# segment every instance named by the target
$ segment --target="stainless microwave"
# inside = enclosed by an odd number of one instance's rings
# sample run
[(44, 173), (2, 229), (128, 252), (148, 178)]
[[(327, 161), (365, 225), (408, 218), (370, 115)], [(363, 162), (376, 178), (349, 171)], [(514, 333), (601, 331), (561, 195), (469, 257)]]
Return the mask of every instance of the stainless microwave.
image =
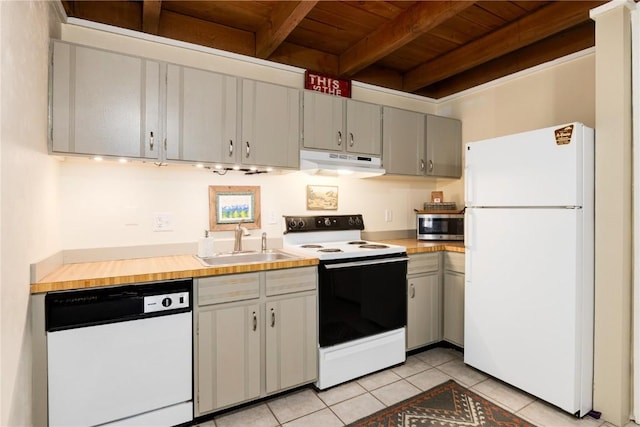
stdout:
[(417, 240), (464, 240), (464, 213), (446, 214), (438, 213), (436, 214), (426, 213), (417, 214)]

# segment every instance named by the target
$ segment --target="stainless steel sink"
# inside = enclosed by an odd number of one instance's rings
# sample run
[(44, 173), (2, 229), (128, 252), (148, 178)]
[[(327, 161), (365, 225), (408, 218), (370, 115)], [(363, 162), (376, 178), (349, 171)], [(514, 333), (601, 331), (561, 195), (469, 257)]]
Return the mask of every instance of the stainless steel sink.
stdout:
[(231, 252), (217, 254), (211, 257), (202, 258), (195, 256), (204, 266), (213, 266), (250, 263), (257, 263), (275, 261), (296, 259), (300, 259), (302, 257), (276, 250), (270, 250), (263, 252), (253, 251)]

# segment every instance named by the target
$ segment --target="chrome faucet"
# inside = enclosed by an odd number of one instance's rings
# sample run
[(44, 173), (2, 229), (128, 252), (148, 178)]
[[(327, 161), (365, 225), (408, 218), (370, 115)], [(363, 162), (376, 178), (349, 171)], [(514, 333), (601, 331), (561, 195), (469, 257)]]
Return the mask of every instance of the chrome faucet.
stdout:
[(236, 225), (235, 229), (234, 252), (241, 252), (242, 250), (242, 236), (249, 236), (250, 234), (247, 228), (241, 225), (242, 221), (241, 221)]

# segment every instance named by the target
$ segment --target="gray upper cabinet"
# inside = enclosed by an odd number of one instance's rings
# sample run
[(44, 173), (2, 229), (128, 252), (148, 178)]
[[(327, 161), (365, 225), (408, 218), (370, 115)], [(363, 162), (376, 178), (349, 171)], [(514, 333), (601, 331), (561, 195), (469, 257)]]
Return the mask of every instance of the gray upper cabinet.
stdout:
[(425, 128), (426, 139), (424, 163), (424, 168), (426, 176), (460, 178), (462, 174), (462, 167), (461, 152), (462, 148), (461, 121), (456, 119), (431, 115), (426, 115)]
[(364, 102), (324, 94), (312, 91), (304, 91), (304, 130), (303, 147), (305, 148), (347, 152), (357, 154), (366, 154), (378, 156), (382, 154), (382, 121), (381, 106)]
[(169, 64), (167, 68), (166, 159), (199, 162), (224, 163), (235, 163), (238, 157), (237, 152), (239, 145), (237, 138), (237, 90), (238, 78), (203, 70)]
[(266, 166), (286, 168), (299, 168), (300, 115), (301, 91), (293, 88), (262, 82), (250, 80), (242, 80), (242, 128), (240, 154), (242, 163), (247, 165)]
[(387, 174), (410, 175), (423, 175), (421, 160), (423, 156), (424, 148), (425, 115), (421, 113), (384, 106), (383, 111), (383, 166)]
[(388, 174), (419, 176), (448, 177), (460, 178), (462, 172), (461, 165), (461, 122), (456, 119), (424, 114), (390, 107), (383, 107), (383, 166)]
[(86, 155), (99, 155), (153, 159), (158, 159), (161, 138), (160, 93), (160, 64), (156, 61), (54, 41), (52, 45), (52, 58), (50, 104), (50, 152), (55, 153)]

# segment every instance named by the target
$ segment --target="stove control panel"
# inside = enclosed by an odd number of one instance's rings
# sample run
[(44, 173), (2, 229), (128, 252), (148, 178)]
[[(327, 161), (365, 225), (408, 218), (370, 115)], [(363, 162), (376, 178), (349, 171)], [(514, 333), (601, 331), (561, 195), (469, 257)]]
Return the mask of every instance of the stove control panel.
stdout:
[(318, 231), (323, 231), (328, 230), (332, 231), (353, 230), (364, 230), (364, 225), (361, 213), (355, 215), (336, 215), (314, 216), (285, 216), (285, 233), (295, 232)]

